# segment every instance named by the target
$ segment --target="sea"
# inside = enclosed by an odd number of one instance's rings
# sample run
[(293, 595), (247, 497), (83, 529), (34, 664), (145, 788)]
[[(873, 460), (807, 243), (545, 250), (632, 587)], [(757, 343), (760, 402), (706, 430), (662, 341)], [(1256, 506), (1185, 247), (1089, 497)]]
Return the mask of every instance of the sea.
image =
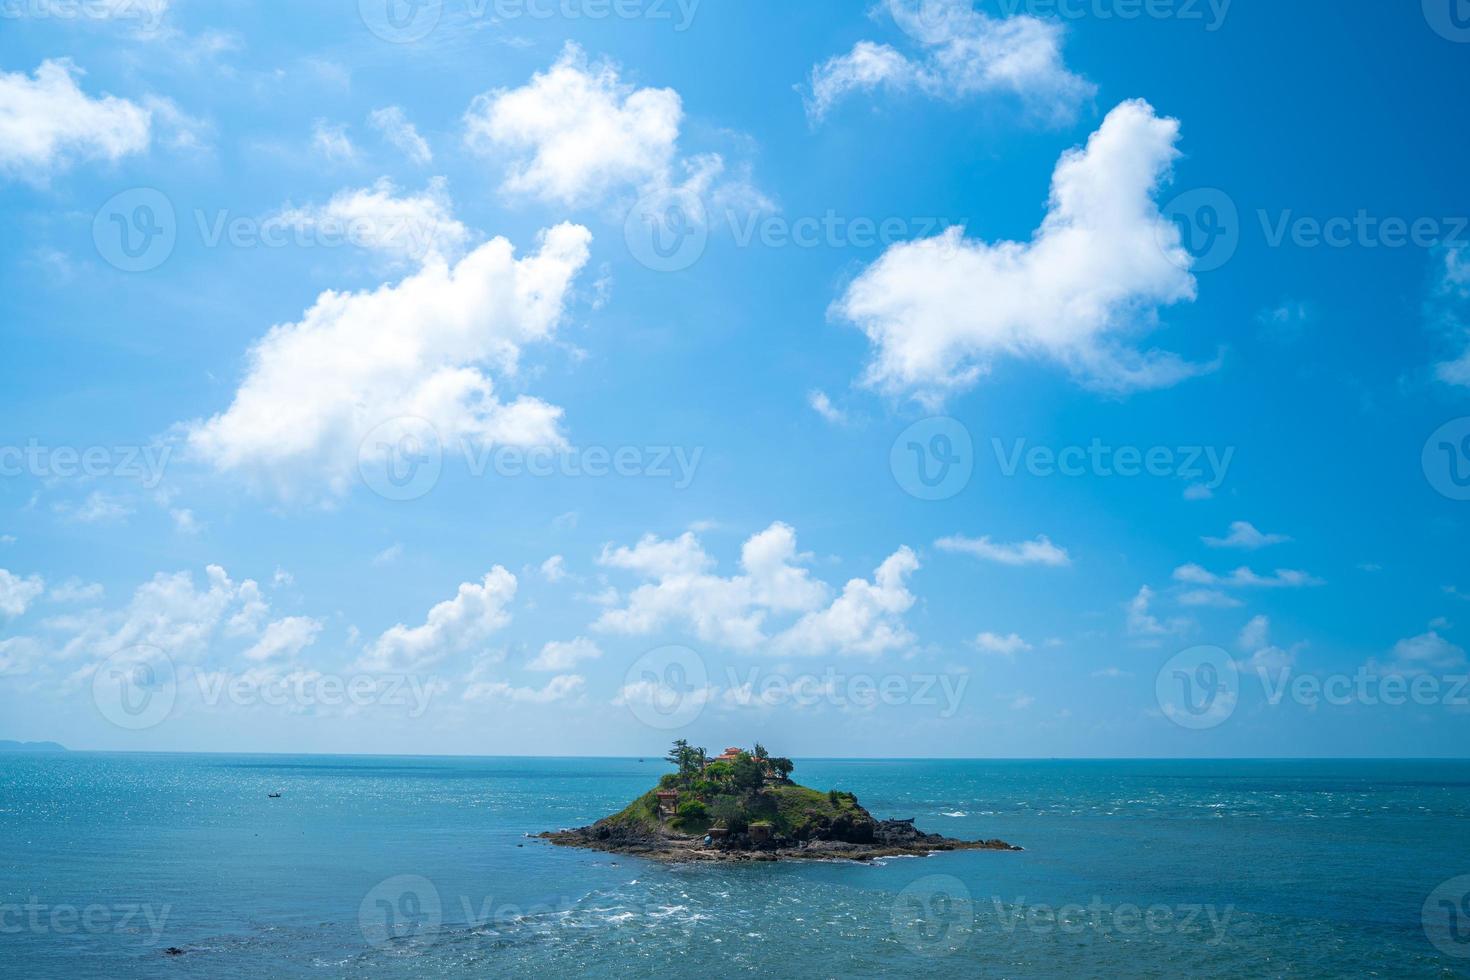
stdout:
[(794, 778), (806, 785), (850, 791), (878, 818), (914, 818), (921, 829), (961, 838), (1002, 838), (1025, 850), (955, 852), (862, 864), (849, 862), (664, 865), (628, 856), (553, 847), (532, 834), (593, 822), (645, 791), (668, 766), (651, 758), (440, 758), (70, 753), (0, 755), (0, 976), (24, 978), (511, 977), (1180, 977), (1470, 976), (1470, 761), (1055, 761), (798, 759)]

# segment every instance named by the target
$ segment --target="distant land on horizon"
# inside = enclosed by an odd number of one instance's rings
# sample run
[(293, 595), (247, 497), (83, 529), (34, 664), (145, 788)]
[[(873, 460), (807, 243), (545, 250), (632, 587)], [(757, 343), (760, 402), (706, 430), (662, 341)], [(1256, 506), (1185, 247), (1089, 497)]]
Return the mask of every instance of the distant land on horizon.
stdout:
[(49, 741), (28, 742), (0, 739), (0, 753), (48, 753), (69, 752), (66, 748), (58, 743)]

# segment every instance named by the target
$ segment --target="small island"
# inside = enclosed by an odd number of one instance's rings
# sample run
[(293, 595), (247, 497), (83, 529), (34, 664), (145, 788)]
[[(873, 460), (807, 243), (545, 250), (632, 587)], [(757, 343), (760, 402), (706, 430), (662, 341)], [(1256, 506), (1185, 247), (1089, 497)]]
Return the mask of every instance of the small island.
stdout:
[(770, 756), (758, 742), (750, 752), (734, 746), (714, 758), (681, 738), (665, 758), (677, 768), (623, 810), (589, 826), (537, 835), (556, 845), (587, 848), (668, 861), (870, 860), (878, 858), (958, 850), (1019, 851), (1018, 847), (999, 840), (963, 841), (917, 830), (912, 819), (876, 820), (850, 793), (833, 790), (823, 792), (796, 784), (789, 778), (795, 766), (790, 759)]

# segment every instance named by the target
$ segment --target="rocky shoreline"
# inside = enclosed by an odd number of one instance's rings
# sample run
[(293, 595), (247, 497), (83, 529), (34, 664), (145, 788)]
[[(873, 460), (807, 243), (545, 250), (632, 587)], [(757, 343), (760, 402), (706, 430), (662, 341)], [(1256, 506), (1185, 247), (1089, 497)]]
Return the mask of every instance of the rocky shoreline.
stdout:
[(536, 836), (558, 846), (577, 847), (671, 862), (714, 861), (847, 860), (862, 861), (901, 856), (925, 856), (938, 852), (962, 850), (1021, 851), (1020, 847), (998, 840), (964, 841), (916, 830), (913, 820), (858, 821), (842, 827), (832, 827), (803, 841), (778, 835), (755, 841), (749, 833), (732, 834), (719, 839), (664, 830), (654, 830), (603, 820), (586, 827), (545, 832)]

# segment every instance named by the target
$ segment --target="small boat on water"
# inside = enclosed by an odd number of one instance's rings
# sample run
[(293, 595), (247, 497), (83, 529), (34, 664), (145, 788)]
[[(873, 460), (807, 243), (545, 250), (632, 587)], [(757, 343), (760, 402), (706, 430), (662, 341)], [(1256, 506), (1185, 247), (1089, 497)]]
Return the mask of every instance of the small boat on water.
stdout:
[(279, 792), (273, 792), (268, 794), (268, 798), (272, 799), (276, 799), (281, 798), (282, 794)]

